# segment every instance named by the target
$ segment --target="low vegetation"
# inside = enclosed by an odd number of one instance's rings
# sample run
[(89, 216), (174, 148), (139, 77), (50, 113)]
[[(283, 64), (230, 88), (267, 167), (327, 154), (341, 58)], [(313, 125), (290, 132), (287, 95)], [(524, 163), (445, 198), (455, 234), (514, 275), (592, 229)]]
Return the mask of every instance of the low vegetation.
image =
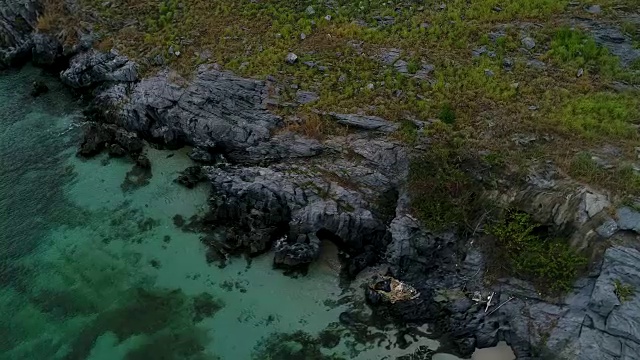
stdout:
[(493, 259), (492, 263), (497, 267), (502, 263), (502, 272), (533, 282), (541, 292), (552, 294), (569, 290), (577, 276), (587, 264), (586, 258), (577, 253), (564, 239), (549, 234), (539, 225), (532, 221), (530, 215), (510, 210), (503, 219), (489, 228), (489, 233), (493, 236), (494, 240), (491, 251)]
[(635, 294), (635, 290), (632, 285), (628, 284), (623, 284), (620, 280), (616, 279), (614, 282), (614, 291), (616, 295), (621, 302), (625, 302), (630, 300), (634, 295)]

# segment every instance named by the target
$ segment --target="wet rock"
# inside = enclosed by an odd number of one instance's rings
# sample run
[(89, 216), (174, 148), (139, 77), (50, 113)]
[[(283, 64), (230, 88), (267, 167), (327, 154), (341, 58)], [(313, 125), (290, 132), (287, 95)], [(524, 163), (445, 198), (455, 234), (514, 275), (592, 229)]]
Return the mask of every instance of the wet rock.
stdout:
[(37, 97), (48, 92), (49, 90), (48, 86), (43, 82), (41, 81), (34, 81), (32, 84), (31, 96), (33, 97)]
[(637, 211), (629, 207), (623, 207), (618, 209), (616, 214), (618, 227), (622, 230), (631, 230), (636, 232), (640, 234), (640, 212)]
[(96, 155), (102, 151), (107, 143), (114, 141), (114, 135), (113, 128), (100, 124), (94, 123), (85, 124), (82, 143), (80, 144), (78, 153), (82, 156), (89, 157)]
[(147, 157), (141, 154), (136, 160), (136, 164), (132, 168), (125, 176), (124, 182), (120, 185), (123, 192), (127, 192), (135, 190), (145, 186), (149, 184), (152, 177), (151, 165)]
[(123, 147), (118, 144), (111, 144), (108, 151), (109, 155), (109, 156), (118, 158), (126, 155), (126, 151)]
[(176, 182), (190, 189), (195, 187), (199, 183), (204, 181), (208, 178), (205, 173), (200, 166), (192, 166), (182, 171), (176, 180)]
[(301, 104), (306, 104), (311, 103), (316, 101), (320, 98), (318, 94), (314, 92), (308, 91), (304, 91), (298, 90), (296, 93), (296, 101)]
[(152, 169), (151, 168), (151, 163), (147, 156), (143, 155), (139, 155), (136, 159), (136, 166), (141, 169), (148, 170)]
[(330, 115), (335, 119), (336, 119), (339, 124), (363, 130), (372, 130), (386, 132), (391, 132), (396, 131), (399, 127), (399, 125), (388, 121), (379, 117), (353, 114), (343, 114), (331, 113)]
[(521, 39), (521, 42), (524, 47), (529, 50), (533, 49), (536, 45), (536, 43), (534, 39), (530, 37), (525, 37)]
[(67, 85), (75, 89), (87, 88), (99, 85), (106, 82), (110, 82), (129, 83), (137, 81), (138, 77), (137, 66), (127, 58), (114, 52), (103, 53), (93, 50), (74, 56), (71, 60), (69, 66), (61, 75), (61, 80)]
[(320, 251), (320, 240), (317, 235), (313, 234), (301, 235), (298, 236), (296, 241), (292, 243), (287, 242), (285, 238), (278, 240), (275, 245), (274, 250), (274, 266), (277, 268), (283, 268), (289, 270), (306, 270), (308, 265), (318, 258)]
[(215, 162), (215, 157), (212, 153), (207, 150), (203, 149), (204, 148), (195, 147), (190, 151), (188, 155), (193, 161), (206, 164), (210, 164), (214, 162)]

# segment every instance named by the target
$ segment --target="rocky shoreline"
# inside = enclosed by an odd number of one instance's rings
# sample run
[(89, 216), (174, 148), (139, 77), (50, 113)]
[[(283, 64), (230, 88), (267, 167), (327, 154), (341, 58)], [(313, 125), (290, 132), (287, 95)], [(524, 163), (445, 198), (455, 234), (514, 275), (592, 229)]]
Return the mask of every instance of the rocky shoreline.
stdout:
[(507, 184), (501, 192), (484, 195), (531, 214), (537, 221), (569, 235), (573, 246), (589, 252), (593, 261), (589, 274), (578, 280), (568, 295), (553, 299), (541, 296), (530, 283), (508, 277), (488, 283), (483, 278), (489, 265), (480, 247), (481, 235), (460, 236), (453, 232), (432, 233), (411, 216), (407, 183), (411, 151), (387, 134), (394, 126), (381, 118), (350, 114), (326, 114), (349, 128), (346, 134), (319, 141), (286, 130), (284, 119), (271, 110), (280, 104), (272, 95), (278, 83), (242, 78), (213, 65), (201, 65), (190, 80), (167, 70), (149, 77), (140, 77), (136, 63), (116, 53), (93, 50), (91, 34), (78, 34), (76, 43), (64, 45), (54, 36), (36, 32), (35, 25), (42, 6), (37, 0), (0, 0), (0, 68), (31, 62), (35, 65), (60, 72), (60, 81), (90, 100), (87, 129), (79, 153), (87, 157), (105, 150), (114, 156), (129, 155), (139, 168), (148, 170), (151, 165), (143, 156), (143, 140), (163, 148), (194, 147), (190, 157), (201, 165), (187, 169), (178, 182), (190, 186), (202, 180), (212, 183), (209, 214), (200, 219), (191, 219), (189, 227), (206, 233), (207, 229), (224, 227), (228, 236), (224, 239), (203, 238), (211, 251), (206, 257), (214, 262), (239, 252), (254, 255), (274, 250), (274, 265), (290, 271), (302, 271), (320, 256), (322, 240), (330, 240), (339, 247), (344, 261), (344, 277), (351, 278), (368, 266), (384, 264), (391, 276), (413, 286), (420, 294), (417, 298), (394, 302), (385, 301), (369, 291), (368, 297), (376, 313), (407, 324), (432, 323), (445, 340), (444, 345), (466, 358), (477, 348), (491, 347), (505, 340), (519, 359), (640, 359), (640, 297), (634, 296), (624, 301), (617, 296), (616, 284), (621, 282), (640, 290), (640, 252), (636, 249), (640, 225), (640, 213), (631, 206), (618, 207), (612, 215), (610, 197), (562, 177), (552, 167), (542, 166), (532, 171), (525, 184)]

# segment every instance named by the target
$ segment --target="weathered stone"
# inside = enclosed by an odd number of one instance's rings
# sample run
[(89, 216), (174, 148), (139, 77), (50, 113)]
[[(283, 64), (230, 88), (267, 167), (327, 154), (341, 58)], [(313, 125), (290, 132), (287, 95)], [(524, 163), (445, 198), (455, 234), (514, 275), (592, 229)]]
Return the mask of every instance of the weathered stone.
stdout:
[(640, 212), (634, 210), (628, 207), (623, 207), (618, 209), (616, 214), (618, 227), (622, 230), (630, 230), (640, 233)]
[(33, 46), (31, 35), (35, 28), (41, 8), (41, 3), (37, 0), (0, 0), (0, 68), (11, 66), (27, 60), (31, 54), (31, 50)]
[(609, 218), (597, 228), (596, 227), (596, 232), (601, 236), (604, 238), (609, 238), (615, 234), (619, 229), (617, 222), (614, 220)]
[(306, 104), (311, 103), (316, 101), (320, 98), (318, 94), (314, 92), (310, 91), (306, 91), (298, 90), (296, 93), (296, 101), (301, 104)]
[(353, 114), (342, 114), (330, 113), (331, 116), (336, 119), (339, 124), (356, 128), (356, 129), (380, 131), (385, 132), (391, 132), (395, 131), (399, 128), (398, 124), (393, 123), (379, 117)]
[(137, 66), (126, 57), (120, 56), (113, 52), (105, 53), (94, 51), (92, 50), (78, 55), (72, 58), (68, 69), (61, 74), (61, 80), (67, 85), (74, 88), (88, 88), (96, 86), (106, 82), (130, 83), (137, 81), (138, 77), (137, 70)]
[(290, 52), (290, 54), (289, 52), (285, 58), (285, 61), (290, 64), (293, 64), (297, 62), (298, 58), (298, 56), (294, 53)]
[(587, 192), (584, 198), (585, 210), (590, 218), (594, 217), (596, 215), (611, 205), (606, 196), (602, 194), (596, 194)]
[(530, 37), (525, 37), (521, 39), (521, 41), (522, 45), (527, 49), (531, 50), (532, 49), (536, 46), (536, 43), (534, 39)]

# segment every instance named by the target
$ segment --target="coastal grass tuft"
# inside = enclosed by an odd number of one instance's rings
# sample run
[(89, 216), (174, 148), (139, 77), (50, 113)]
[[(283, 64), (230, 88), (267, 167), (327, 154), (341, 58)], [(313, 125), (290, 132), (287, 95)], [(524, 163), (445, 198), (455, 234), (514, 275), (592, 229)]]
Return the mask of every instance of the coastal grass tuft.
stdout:
[(508, 211), (503, 219), (487, 229), (492, 236), (495, 241), (492, 251), (492, 255), (496, 264), (503, 264), (503, 270), (509, 275), (533, 282), (541, 292), (552, 294), (568, 291), (578, 275), (587, 264), (587, 259), (571, 247), (566, 240), (544, 233), (541, 226), (535, 223), (528, 214), (514, 211)]
[(621, 302), (625, 302), (630, 300), (634, 295), (635, 294), (635, 290), (632, 285), (628, 284), (624, 284), (618, 279), (617, 278), (614, 282), (614, 291), (616, 295)]

